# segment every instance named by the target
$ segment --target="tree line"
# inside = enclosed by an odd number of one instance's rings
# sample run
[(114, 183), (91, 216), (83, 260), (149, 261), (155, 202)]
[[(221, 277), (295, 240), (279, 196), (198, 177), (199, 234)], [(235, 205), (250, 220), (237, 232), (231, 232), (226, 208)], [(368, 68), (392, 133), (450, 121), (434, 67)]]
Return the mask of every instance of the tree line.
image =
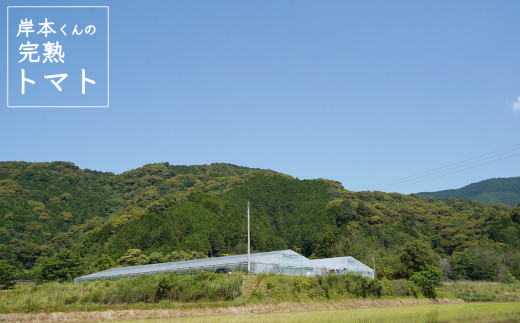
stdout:
[[(344, 189), (340, 183), (329, 180), (300, 180), (268, 170), (253, 169), (226, 164), (191, 166), (177, 166), (166, 164), (151, 164), (119, 175), (82, 169), (67, 162), (40, 163), (2, 162), (0, 168), (0, 268), (15, 272), (17, 277), (45, 280), (67, 280), (79, 275), (115, 266), (170, 261), (195, 255), (207, 257), (246, 253), (246, 202), (251, 201), (251, 242), (254, 251), (292, 249), (310, 258), (352, 256), (372, 267), (372, 257), (377, 265), (377, 277), (388, 279), (410, 278), (417, 273), (427, 271), (423, 276), (437, 273), (432, 267), (439, 269), (444, 279), (510, 281), (520, 276), (520, 207), (464, 201), (456, 199), (440, 200), (430, 197), (379, 192), (354, 192)], [(422, 250), (410, 259), (421, 264), (414, 267), (406, 256), (413, 249)], [(57, 268), (64, 263), (73, 270), (60, 272)], [(425, 263), (418, 260), (422, 254), (431, 256)]]

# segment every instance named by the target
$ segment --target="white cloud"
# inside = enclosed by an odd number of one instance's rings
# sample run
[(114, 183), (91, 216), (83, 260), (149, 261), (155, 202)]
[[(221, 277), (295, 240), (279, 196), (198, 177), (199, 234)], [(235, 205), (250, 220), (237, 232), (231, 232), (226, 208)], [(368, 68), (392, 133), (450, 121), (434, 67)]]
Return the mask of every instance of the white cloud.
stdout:
[(520, 97), (519, 97), (516, 99), (518, 100), (513, 103), (513, 112), (516, 113), (520, 113)]

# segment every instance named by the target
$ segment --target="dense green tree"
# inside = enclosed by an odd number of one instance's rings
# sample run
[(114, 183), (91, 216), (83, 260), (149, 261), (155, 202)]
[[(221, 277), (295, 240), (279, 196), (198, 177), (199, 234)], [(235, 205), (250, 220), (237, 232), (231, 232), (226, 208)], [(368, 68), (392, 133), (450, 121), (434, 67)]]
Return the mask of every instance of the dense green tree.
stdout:
[(81, 272), (81, 262), (79, 257), (75, 255), (70, 251), (65, 249), (53, 256), (49, 258), (44, 259), (41, 265), (39, 277), (38, 281), (69, 281), (76, 277), (80, 276)]
[(164, 263), (169, 261), (168, 257), (163, 254), (164, 253), (158, 252), (152, 252), (147, 258), (147, 263), (149, 264)]
[[(494, 251), (480, 247), (472, 247), (472, 248), (459, 252), (455, 252), (450, 258), (452, 269), (452, 279), (459, 279), (482, 280), (489, 280), (493, 281), (498, 280), (498, 277), (500, 266), (503, 262), (501, 256)], [(505, 279), (505, 272), (502, 278)]]
[(17, 268), (11, 265), (10, 265), (5, 261), (0, 261), (0, 285), (4, 288), (6, 289), (12, 287), (15, 283), (12, 281), (17, 278), (16, 276), (17, 272)]
[(329, 208), (329, 212), (335, 216), (337, 225), (340, 226), (349, 223), (349, 222), (357, 220), (359, 217), (356, 211), (352, 205), (351, 199), (343, 199), (339, 205), (335, 205)]
[(520, 224), (520, 203), (519, 205), (514, 208), (513, 207), (512, 214), (512, 219), (515, 223)]
[(148, 258), (144, 255), (140, 249), (130, 249), (116, 261), (122, 266), (129, 266), (142, 265), (148, 263)]
[(410, 281), (414, 282), (418, 286), (420, 287), (424, 296), (430, 298), (436, 298), (436, 288), (440, 286), (442, 277), (441, 276), (441, 270), (437, 267), (427, 265), (420, 271), (415, 273), (410, 277)]
[(312, 256), (312, 258), (316, 259), (323, 258), (328, 258), (338, 256), (338, 252), (336, 248), (336, 238), (332, 232), (326, 232), (320, 240)]
[(184, 251), (180, 250), (182, 251), (174, 251), (168, 255), (166, 256), (169, 262), (170, 261), (180, 261), (198, 259), (204, 258), (207, 256), (206, 255), (200, 252), (196, 251)]
[(415, 273), (421, 271), (428, 266), (439, 267), (440, 259), (439, 255), (438, 255), (433, 252), (428, 244), (419, 240), (413, 240), (405, 244), (400, 259), (403, 265), (403, 273), (405, 277), (410, 277)]
[(91, 267), (91, 272), (94, 272), (101, 271), (115, 267), (116, 267), (116, 263), (113, 261), (111, 257), (105, 254), (104, 254), (95, 261)]
[(219, 232), (216, 230), (212, 230), (209, 235), (209, 241), (211, 245), (211, 255), (214, 256), (220, 255), (226, 251), (226, 248), (224, 236)]

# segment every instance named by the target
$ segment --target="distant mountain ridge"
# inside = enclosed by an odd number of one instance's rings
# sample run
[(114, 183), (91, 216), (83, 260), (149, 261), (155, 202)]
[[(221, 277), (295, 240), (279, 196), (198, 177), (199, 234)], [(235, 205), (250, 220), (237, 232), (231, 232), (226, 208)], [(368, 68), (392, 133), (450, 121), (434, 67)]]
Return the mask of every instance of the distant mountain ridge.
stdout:
[(425, 192), (417, 193), (417, 195), (428, 197), (428, 196), (432, 196), (438, 199), (442, 199), (457, 198), (463, 200), (471, 200), (480, 201), (486, 203), (502, 203), (511, 206), (516, 206), (520, 204), (520, 177), (512, 177), (508, 178), (495, 178), (473, 183), (458, 189), (453, 189), (434, 192)]

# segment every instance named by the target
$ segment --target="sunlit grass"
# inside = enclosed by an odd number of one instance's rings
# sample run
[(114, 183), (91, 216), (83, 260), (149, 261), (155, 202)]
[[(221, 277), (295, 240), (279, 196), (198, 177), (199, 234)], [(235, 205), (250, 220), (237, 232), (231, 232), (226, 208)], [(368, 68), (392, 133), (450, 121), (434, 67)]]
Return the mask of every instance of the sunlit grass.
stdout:
[[(185, 319), (157, 320), (142, 320), (148, 322), (246, 322), (354, 322), (358, 323), (367, 322), (488, 322), (520, 322), (520, 304), (516, 303), (473, 303), (471, 304), (449, 304), (435, 305), (356, 309), (321, 311), (280, 313), (212, 316), (202, 317), (194, 317)], [(133, 321), (119, 321), (122, 322), (137, 322)]]
[[(183, 298), (172, 301), (167, 299), (158, 299), (155, 289), (143, 288), (129, 289), (125, 287), (135, 287), (135, 281), (130, 280), (89, 282), (78, 284), (71, 283), (21, 284), (10, 290), (0, 290), (0, 313), (27, 313), (48, 312), (124, 310), (131, 309), (139, 310), (156, 309), (177, 309), (222, 308), (233, 306), (275, 304), (282, 302), (303, 303), (329, 302), (362, 299), (351, 295), (332, 294), (329, 298), (320, 298), (312, 299), (307, 295), (284, 292), (294, 285), (292, 281), (278, 277), (271, 277), (276, 288), (267, 289), (264, 279), (258, 290), (255, 289), (257, 277), (253, 277), (245, 277), (240, 288), (241, 295), (233, 299), (226, 300), (209, 298), (205, 298), (194, 301), (190, 298)], [(444, 283), (439, 289), (438, 298), (459, 299), (466, 301), (520, 302), (520, 283), (508, 284), (485, 282), (457, 282)], [(417, 299), (412, 296), (405, 297), (399, 296), (386, 295), (380, 298), (372, 297), (368, 299)]]
[(493, 282), (465, 281), (453, 281), (455, 282), (444, 283), (439, 289), (438, 293), (439, 297), (459, 298), (469, 302), (470, 297), (472, 301), (497, 301), (501, 302), (508, 301), (520, 301), (520, 283), (509, 283), (509, 284)]

